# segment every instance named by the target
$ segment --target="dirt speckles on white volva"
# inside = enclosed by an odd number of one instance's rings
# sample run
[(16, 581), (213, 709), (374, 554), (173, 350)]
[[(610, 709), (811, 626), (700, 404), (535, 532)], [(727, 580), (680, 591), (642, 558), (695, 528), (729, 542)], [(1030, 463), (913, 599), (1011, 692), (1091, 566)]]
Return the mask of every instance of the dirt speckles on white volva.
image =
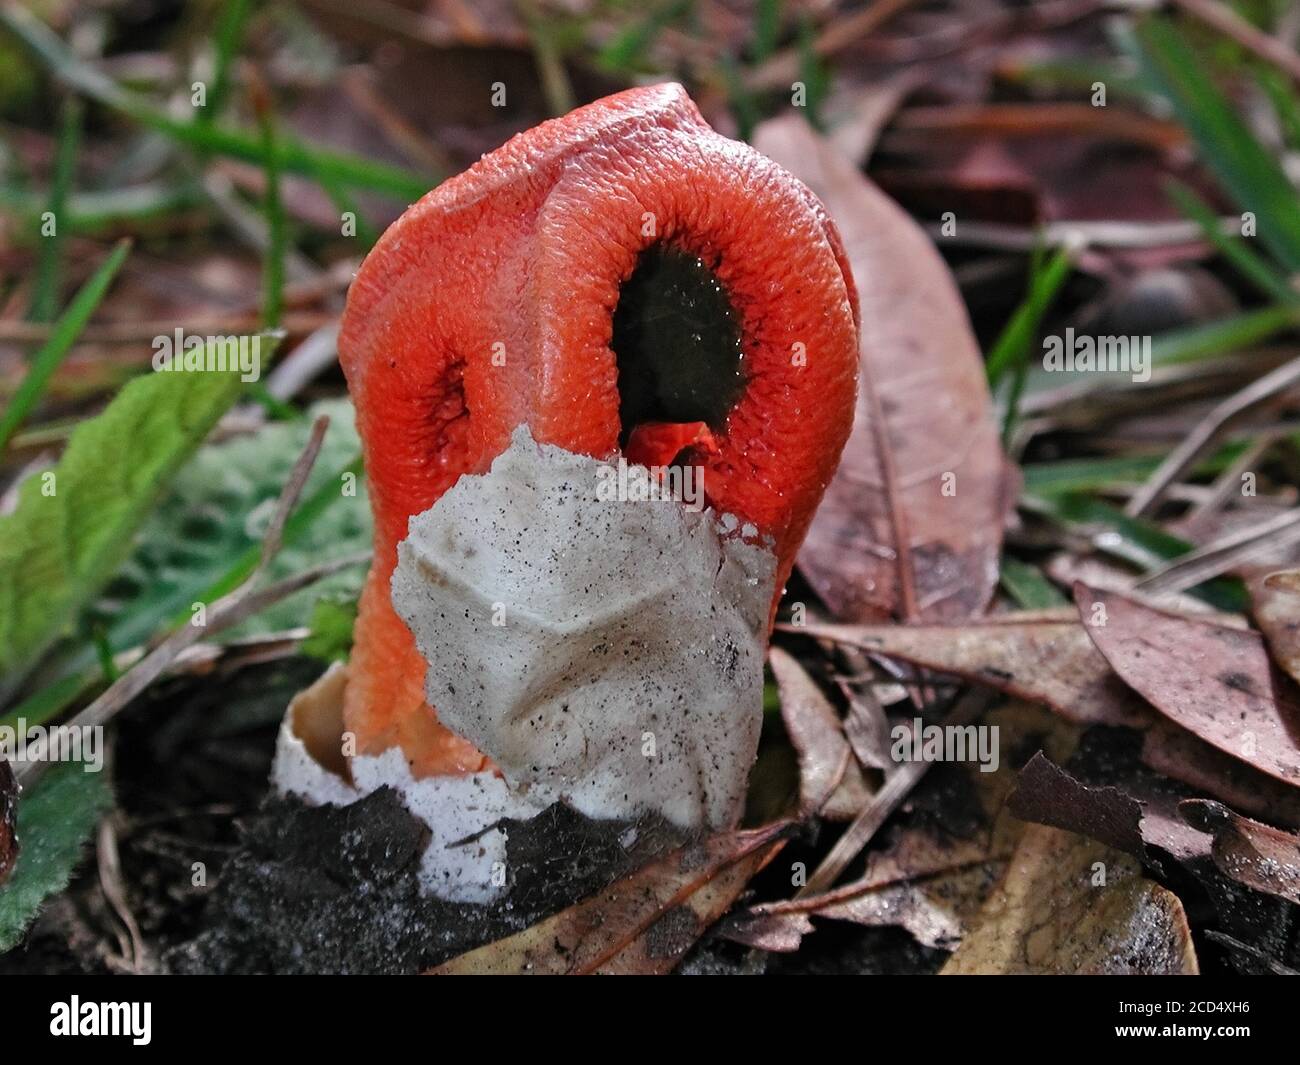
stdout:
[(668, 501), (623, 502), (598, 498), (600, 461), (536, 443), (523, 427), (485, 476), (464, 476), (430, 509), (412, 518), (392, 582), (393, 605), (409, 626), (427, 663), (426, 694), (442, 721), (492, 758), (517, 796), (540, 805), (562, 799), (592, 818), (623, 819), (654, 811), (683, 828), (728, 826), (738, 820), (760, 733), (765, 628), (773, 591), (775, 560), (772, 550), (744, 538), (754, 531)]

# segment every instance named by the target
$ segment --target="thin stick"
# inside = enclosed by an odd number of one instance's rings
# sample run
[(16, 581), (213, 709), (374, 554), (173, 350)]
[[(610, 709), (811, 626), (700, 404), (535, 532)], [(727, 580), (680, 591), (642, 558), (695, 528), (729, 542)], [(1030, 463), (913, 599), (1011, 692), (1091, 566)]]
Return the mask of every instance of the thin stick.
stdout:
[(1300, 509), (1292, 509), (1243, 531), (1232, 534), (1182, 557), (1175, 562), (1149, 575), (1134, 585), (1134, 589), (1151, 594), (1162, 594), (1186, 590), (1220, 575), (1266, 550), (1278, 550), (1300, 541)]
[(1131, 498), (1124, 510), (1129, 517), (1142, 517), (1151, 511), (1166, 488), (1188, 469), (1229, 423), (1300, 380), (1300, 357), (1286, 363), (1242, 389), (1215, 407), (1167, 457), (1153, 473), (1142, 489)]
[(1295, 81), (1300, 81), (1300, 56), (1281, 40), (1260, 30), (1227, 6), (1214, 0), (1174, 0), (1175, 5), (1233, 40), (1258, 57), (1275, 66)]
[(1227, 468), (1216, 478), (1203, 498), (1192, 507), (1183, 528), (1201, 526), (1226, 506), (1229, 499), (1240, 492), (1242, 475), (1255, 467), (1281, 438), (1291, 434), (1287, 431), (1276, 430), (1262, 434)]
[[(817, 35), (812, 44), (812, 52), (823, 58), (831, 57), (873, 33), (886, 22), (914, 4), (916, 0), (875, 0), (865, 7), (830, 23)], [(797, 48), (791, 48), (773, 56), (745, 77), (750, 89), (772, 89), (797, 79), (801, 57)]]
[[(831, 887), (845, 869), (858, 855), (885, 821), (929, 770), (931, 763), (921, 761), (907, 763), (890, 774), (870, 802), (850, 825), (805, 884), (795, 895), (796, 899), (823, 892)], [(979, 717), (991, 702), (993, 696), (985, 690), (973, 690), (962, 697), (945, 720), (944, 725), (965, 725)]]

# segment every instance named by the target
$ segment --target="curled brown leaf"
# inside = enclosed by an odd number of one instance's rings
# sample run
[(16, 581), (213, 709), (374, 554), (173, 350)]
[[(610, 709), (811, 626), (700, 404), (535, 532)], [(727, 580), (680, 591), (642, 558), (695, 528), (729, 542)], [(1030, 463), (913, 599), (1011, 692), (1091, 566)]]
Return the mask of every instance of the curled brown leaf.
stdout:
[(861, 298), (861, 372), (856, 420), (842, 460), (799, 554), (800, 567), (835, 617), (848, 621), (880, 620), (894, 614), (913, 620), (954, 620), (983, 613), (996, 584), (1003, 523), (1014, 494), (1014, 476), (1001, 451), (979, 348), (951, 273), (923, 230), (798, 116), (788, 115), (765, 122), (755, 131), (754, 146), (799, 177), (817, 194), (840, 230)]
[(1300, 693), (1293, 682), (1274, 666), (1260, 634), (1164, 612), (1112, 592), (1101, 592), (1078, 583), (1074, 592), (1087, 633), (1118, 675), (1165, 717), (1226, 753), (1288, 784), (1300, 785)]

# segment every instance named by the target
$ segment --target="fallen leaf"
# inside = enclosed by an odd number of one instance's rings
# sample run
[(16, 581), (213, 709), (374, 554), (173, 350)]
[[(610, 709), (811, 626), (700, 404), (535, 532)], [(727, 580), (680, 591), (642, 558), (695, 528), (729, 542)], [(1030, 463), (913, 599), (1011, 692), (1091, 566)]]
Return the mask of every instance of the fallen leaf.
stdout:
[(990, 896), (976, 925), (940, 972), (945, 975), (1004, 974), (1197, 974), (1198, 967), (1184, 910), (1176, 895), (1140, 876), (1138, 864), (1128, 856), (1082, 836), (1035, 824), (1027, 829), (1009, 865), (1004, 881)]
[(1020, 698), (1045, 704), (1071, 721), (1084, 724), (1106, 724), (1139, 727), (1151, 718), (1148, 711), (1118, 679), (1077, 621), (1016, 621), (1016, 615), (1008, 615), (969, 625), (896, 625), (868, 626), (804, 624), (788, 631), (824, 638), (968, 680)]
[(1266, 637), (1276, 661), (1294, 679), (1300, 682), (1300, 568), (1258, 574), (1248, 581), (1256, 621)]
[(1300, 785), (1300, 708), (1294, 683), (1274, 667), (1260, 634), (1166, 613), (1114, 593), (1098, 591), (1076, 583), (1075, 596), (1087, 633), (1118, 675), (1168, 719), (1221, 750), (1282, 781)]
[(905, 68), (883, 80), (861, 85), (848, 84), (844, 79), (837, 78), (825, 108), (831, 128), (829, 136), (833, 145), (847, 161), (859, 167), (864, 166), (884, 129), (896, 114), (904, 100), (924, 82), (924, 75), (914, 68)]
[(865, 872), (856, 880), (824, 892), (756, 905), (750, 912), (755, 915), (786, 916), (802, 914), (872, 926), (900, 925), (926, 946), (951, 949), (997, 883), (1026, 825), (1010, 812), (1006, 799), (1016, 780), (1012, 758), (1020, 749), (1046, 747), (1057, 757), (1065, 757), (1075, 744), (1075, 730), (1067, 723), (1028, 703), (1010, 703), (986, 713), (983, 724), (996, 729), (1002, 757), (998, 771), (984, 774), (975, 763), (949, 767), (950, 772), (931, 774), (910, 798), (907, 809), (895, 816), (896, 828), (884, 848), (869, 852)]
[[(805, 816), (824, 811), (839, 814), (831, 820), (852, 818), (870, 796), (859, 765), (846, 737), (834, 707), (797, 660), (777, 646), (769, 649), (769, 663), (781, 696), (781, 712), (787, 733), (798, 757), (800, 773), (800, 814)], [(834, 811), (827, 810), (833, 805), (839, 808)]]
[(1142, 759), (1150, 768), (1219, 799), (1236, 809), (1287, 827), (1300, 828), (1300, 790), (1263, 773), (1212, 746), (1186, 730), (1161, 719), (1156, 719), (1143, 736)]
[(725, 920), (718, 934), (724, 938), (756, 949), (777, 953), (794, 953), (801, 945), (803, 936), (813, 932), (814, 928), (810, 919), (803, 913), (769, 914), (746, 912), (732, 915)]
[[(1142, 805), (1115, 787), (1088, 788), (1038, 752), (1021, 771), (1009, 802), (1010, 811), (1021, 819), (1077, 832), (1134, 856), (1142, 857), (1146, 851), (1141, 832)], [(1068, 819), (1061, 816), (1068, 812)]]
[(792, 823), (783, 820), (756, 830), (723, 833), (670, 853), (591, 897), (522, 932), (467, 953), (430, 970), (431, 975), (480, 974), (511, 974), (662, 973), (670, 971), (706, 929), (723, 915), (754, 874), (778, 849)]
[(947, 871), (926, 886), (931, 890), (921, 891), (908, 882), (854, 895), (839, 902), (830, 902), (813, 911), (816, 916), (847, 921), (866, 926), (899, 926), (924, 946), (936, 949), (952, 949), (961, 941), (963, 927), (963, 910), (970, 908), (962, 904), (978, 901), (999, 876), (1002, 866), (999, 862)]
[(890, 728), (888, 718), (878, 694), (871, 685), (865, 685), (860, 691), (846, 681), (840, 683), (848, 701), (848, 707), (843, 722), (844, 733), (861, 766), (888, 771), (895, 766), (889, 756), (890, 738)]
[(85, 772), (81, 762), (56, 763), (24, 794), (18, 807), (16, 835), (22, 840), (22, 851), (7, 880), (0, 887), (0, 954), (16, 944), (46, 898), (65, 888), (102, 813), (111, 805), (112, 797), (104, 772)]
[[(1186, 787), (1141, 765), (1141, 738), (1134, 733), (1105, 728), (1088, 730), (1063, 769), (1044, 762), (1037, 781), (1030, 785), (1035, 794), (1031, 804), (1018, 794), (1010, 802), (1021, 816), (1093, 837), (1104, 835), (1125, 847), (1135, 858), (1182, 883), (1196, 882), (1211, 905), (1219, 931), (1247, 947), (1243, 952), (1232, 948), (1232, 963), (1242, 972), (1277, 971), (1278, 967), (1297, 964), (1297, 948), (1286, 911), (1290, 903), (1234, 879), (1217, 864), (1212, 852), (1216, 840), (1206, 826), (1187, 813), (1201, 805), (1224, 809), (1190, 794)], [(1120, 831), (1107, 833), (1108, 818), (1097, 816), (1097, 803), (1105, 803)], [(1032, 761), (1023, 774), (1018, 790), (1024, 790)], [(1137, 806), (1140, 810), (1136, 839), (1134, 816)], [(1283, 786), (1259, 775), (1277, 788)]]
[(895, 614), (911, 620), (953, 620), (983, 613), (996, 584), (1004, 518), (1014, 495), (1011, 470), (1001, 450), (980, 355), (960, 294), (946, 265), (920, 227), (796, 115), (764, 121), (755, 131), (754, 146), (799, 177), (818, 195), (840, 230), (861, 301), (861, 373), (856, 422), (840, 464), (800, 552), (799, 563), (808, 580), (836, 617), (849, 621), (877, 620)]
[(1244, 817), (1218, 803), (1202, 800), (1187, 800), (1178, 809), (1193, 828), (1213, 834), (1212, 853), (1216, 865), (1226, 875), (1250, 888), (1300, 904), (1300, 837)]

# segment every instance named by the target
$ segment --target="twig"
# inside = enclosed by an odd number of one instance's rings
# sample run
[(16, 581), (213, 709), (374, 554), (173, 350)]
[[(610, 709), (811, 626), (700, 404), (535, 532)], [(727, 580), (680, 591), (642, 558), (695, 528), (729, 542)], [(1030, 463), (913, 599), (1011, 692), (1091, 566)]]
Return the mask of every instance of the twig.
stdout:
[[(1055, 249), (1082, 238), (1092, 248), (1138, 249), (1157, 248), (1205, 242), (1204, 232), (1196, 222), (1186, 221), (1154, 222), (1112, 221), (1078, 221), (1060, 220), (1036, 227), (970, 221), (961, 223), (953, 234), (944, 234), (940, 223), (927, 224), (927, 231), (944, 245), (956, 245), (1014, 252), (1031, 251), (1038, 247)], [(1223, 219), (1224, 230), (1241, 222)]]
[[(823, 59), (832, 56), (871, 34), (883, 24), (915, 3), (915, 0), (875, 0), (862, 9), (851, 13), (831, 23), (818, 34), (812, 44), (812, 51)], [(801, 62), (800, 51), (795, 48), (786, 50), (770, 58), (746, 77), (746, 85), (752, 89), (772, 89), (796, 80)]]
[[(849, 826), (805, 884), (795, 895), (796, 899), (823, 892), (831, 887), (845, 869), (857, 856), (885, 821), (929, 770), (931, 762), (913, 760), (891, 773), (869, 803)], [(980, 717), (991, 701), (993, 696), (985, 690), (973, 690), (962, 697), (944, 721), (944, 725), (965, 725)]]
[(1133, 588), (1152, 595), (1183, 591), (1218, 576), (1267, 549), (1281, 549), (1300, 541), (1300, 510), (1289, 510), (1259, 524), (1228, 536), (1184, 556), (1167, 566), (1150, 574), (1135, 584)]
[(1257, 466), (1276, 443), (1293, 432), (1288, 428), (1263, 433), (1248, 446), (1239, 457), (1216, 478), (1204, 496), (1191, 509), (1183, 525), (1185, 531), (1201, 527), (1225, 507), (1229, 499), (1240, 493), (1242, 475)]
[(1141, 491), (1134, 495), (1124, 509), (1129, 517), (1142, 517), (1152, 510), (1163, 491), (1188, 469), (1229, 423), (1300, 380), (1300, 357), (1286, 363), (1247, 386), (1216, 406), (1166, 458), (1153, 473)]
[(1260, 30), (1227, 6), (1214, 0), (1173, 0), (1176, 6), (1230, 38), (1261, 59), (1275, 66), (1294, 80), (1300, 81), (1300, 56), (1281, 40)]
[(544, 20), (535, 0), (516, 0), (516, 5), (529, 28), (532, 46), (541, 81), (541, 85), (551, 114), (557, 116), (567, 114), (575, 105), (575, 97), (563, 59), (557, 47), (551, 30)]

